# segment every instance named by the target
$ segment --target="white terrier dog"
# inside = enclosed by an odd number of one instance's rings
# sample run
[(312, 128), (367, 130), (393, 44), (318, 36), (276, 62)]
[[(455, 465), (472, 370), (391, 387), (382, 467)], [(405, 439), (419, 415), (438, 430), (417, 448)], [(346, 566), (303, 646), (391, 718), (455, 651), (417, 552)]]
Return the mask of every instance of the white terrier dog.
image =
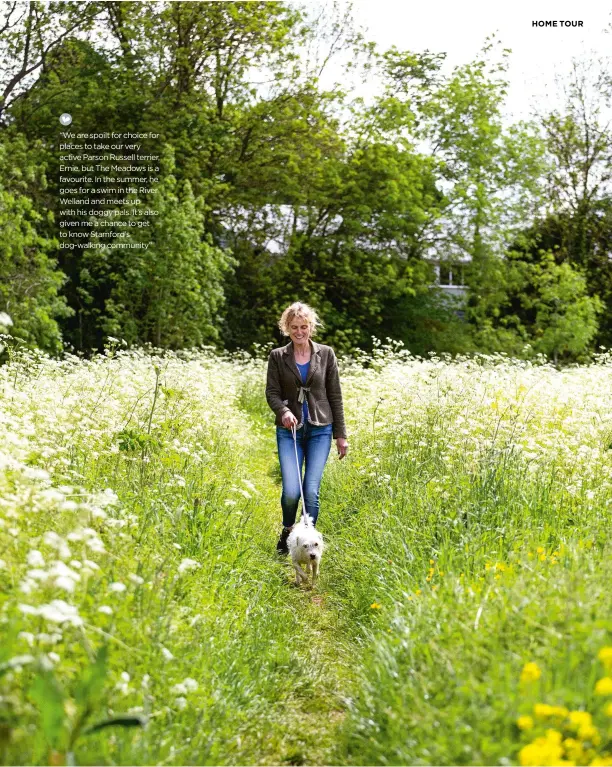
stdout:
[[(324, 547), (323, 539), (321, 533), (315, 528), (309, 515), (303, 513), (299, 523), (295, 524), (288, 537), (287, 542), (293, 565), (296, 572), (296, 586), (308, 581), (308, 573), (312, 571), (312, 587), (316, 582), (321, 558)], [(305, 566), (306, 573), (301, 566)]]

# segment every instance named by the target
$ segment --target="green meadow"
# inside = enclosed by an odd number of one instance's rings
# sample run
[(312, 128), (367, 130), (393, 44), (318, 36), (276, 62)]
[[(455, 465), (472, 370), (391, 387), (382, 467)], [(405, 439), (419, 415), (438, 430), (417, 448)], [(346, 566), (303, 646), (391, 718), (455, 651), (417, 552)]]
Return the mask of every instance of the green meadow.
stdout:
[(416, 358), (398, 346), (378, 344), (373, 352), (339, 360), (351, 450), (343, 462), (332, 449), (322, 484), (320, 527), (327, 544), (318, 584), (311, 590), (294, 587), (291, 567), (273, 552), (280, 527), (280, 482), (272, 414), (264, 401), (266, 359), (201, 350), (179, 353), (109, 349), (102, 356), (56, 360), (39, 353), (16, 353), (0, 371), (0, 759), (7, 764), (147, 765), (536, 764), (612, 765), (612, 563), (610, 542), (612, 487), (612, 357), (602, 353), (589, 365), (558, 369), (541, 359), (526, 363), (502, 355)]

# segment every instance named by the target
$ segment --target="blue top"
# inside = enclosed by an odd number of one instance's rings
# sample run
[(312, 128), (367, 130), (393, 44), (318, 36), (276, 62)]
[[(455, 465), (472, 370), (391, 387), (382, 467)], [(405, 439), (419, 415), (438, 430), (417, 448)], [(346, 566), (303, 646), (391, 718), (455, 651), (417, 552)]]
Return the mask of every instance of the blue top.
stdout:
[[(310, 360), (309, 362), (302, 364), (295, 363), (299, 371), (301, 378), (303, 384), (305, 384), (307, 377), (310, 364)], [(302, 404), (303, 418), (303, 422), (306, 423), (308, 419), (308, 408), (306, 394), (304, 396), (304, 400)]]

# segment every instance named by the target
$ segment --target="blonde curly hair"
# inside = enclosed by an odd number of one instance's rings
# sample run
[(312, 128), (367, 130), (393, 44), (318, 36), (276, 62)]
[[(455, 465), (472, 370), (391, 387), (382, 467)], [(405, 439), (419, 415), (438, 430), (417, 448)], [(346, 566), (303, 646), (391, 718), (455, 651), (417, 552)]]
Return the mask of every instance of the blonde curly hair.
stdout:
[(297, 317), (306, 320), (310, 326), (310, 336), (314, 336), (318, 328), (324, 327), (315, 310), (307, 304), (300, 302), (295, 302), (284, 310), (278, 322), (278, 326), (282, 334), (286, 336), (290, 335), (289, 331), (291, 322)]

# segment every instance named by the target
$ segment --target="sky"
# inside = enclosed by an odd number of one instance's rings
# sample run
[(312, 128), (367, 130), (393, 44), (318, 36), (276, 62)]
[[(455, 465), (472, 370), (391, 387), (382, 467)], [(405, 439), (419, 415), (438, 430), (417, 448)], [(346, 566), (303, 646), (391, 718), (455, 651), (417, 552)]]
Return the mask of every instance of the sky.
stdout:
[[(572, 56), (580, 56), (590, 51), (600, 56), (612, 56), (612, 0), (575, 0), (571, 2), (564, 0), (503, 0), (497, 3), (472, 0), (418, 0), (353, 0), (353, 13), (356, 24), (367, 29), (367, 38), (376, 42), (383, 50), (394, 45), (400, 49), (416, 51), (428, 49), (433, 52), (447, 52), (447, 63), (450, 67), (471, 61), (482, 47), (487, 37), (495, 31), (503, 46), (512, 49), (508, 77), (510, 85), (506, 106), (507, 116), (512, 119), (527, 119), (534, 106), (542, 107), (556, 100), (555, 74), (568, 72)], [(532, 20), (583, 21), (583, 27), (532, 27)]]

